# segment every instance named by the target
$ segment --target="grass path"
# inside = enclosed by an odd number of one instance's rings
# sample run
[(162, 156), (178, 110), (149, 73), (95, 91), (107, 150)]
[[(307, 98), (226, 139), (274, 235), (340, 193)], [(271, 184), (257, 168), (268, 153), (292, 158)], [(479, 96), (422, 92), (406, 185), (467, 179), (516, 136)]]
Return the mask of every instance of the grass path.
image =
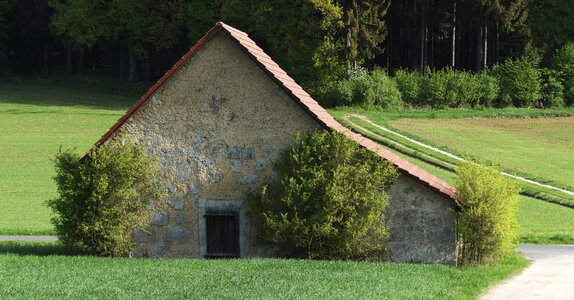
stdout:
[[(447, 151), (439, 149), (409, 137), (401, 134), (395, 131), (391, 130), (373, 122), (367, 117), (363, 115), (353, 114), (348, 114), (343, 116), (344, 119), (353, 126), (359, 128), (372, 134), (377, 135), (377, 134), (353, 122), (350, 118), (358, 118), (381, 130), (397, 136), (408, 141), (417, 145), (451, 158), (455, 160), (462, 162), (466, 160), (461, 157)], [(574, 192), (569, 190), (564, 189), (547, 184), (542, 183), (526, 178), (508, 173), (509, 172), (500, 172), (504, 175), (518, 180), (527, 183), (550, 189), (556, 190), (566, 194), (574, 196)]]

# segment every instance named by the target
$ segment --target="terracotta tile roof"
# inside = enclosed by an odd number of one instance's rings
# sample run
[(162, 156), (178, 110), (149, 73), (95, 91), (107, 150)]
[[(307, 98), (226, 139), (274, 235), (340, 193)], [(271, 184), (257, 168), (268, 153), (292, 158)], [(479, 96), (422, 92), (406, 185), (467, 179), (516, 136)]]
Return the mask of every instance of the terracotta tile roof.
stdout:
[(245, 33), (221, 22), (217, 22), (215, 26), (211, 29), (155, 84), (144, 94), (134, 106), (127, 111), (125, 115), (105, 133), (93, 147), (97, 147), (113, 136), (126, 120), (178, 69), (208, 41), (217, 32), (227, 33), (261, 68), (273, 78), (276, 83), (280, 86), (306, 111), (319, 123), (325, 128), (337, 131), (354, 140), (364, 147), (376, 153), (393, 164), (404, 174), (422, 183), (429, 188), (453, 201), (458, 204), (462, 202), (455, 188), (433, 175), (411, 163), (373, 141), (348, 129), (339, 123), (306, 92), (283, 70)]

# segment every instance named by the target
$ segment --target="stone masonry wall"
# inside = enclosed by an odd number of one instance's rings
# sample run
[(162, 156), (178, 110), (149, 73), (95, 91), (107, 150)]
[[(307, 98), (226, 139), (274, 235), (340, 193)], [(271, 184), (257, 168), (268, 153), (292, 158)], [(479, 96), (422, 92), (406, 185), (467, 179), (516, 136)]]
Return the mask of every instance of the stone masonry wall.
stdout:
[(386, 222), (390, 230), (390, 234), (387, 242), (391, 261), (400, 262), (414, 262), (455, 264), (456, 258), (456, 241), (455, 218), (450, 209), (454, 207), (452, 201), (445, 198), (405, 175), (401, 175), (398, 181), (389, 188), (389, 205), (387, 209)]
[[(165, 202), (155, 207), (149, 230), (136, 232), (137, 255), (144, 257), (202, 257), (205, 252), (205, 234), (200, 230), (205, 224), (202, 215), (206, 210), (215, 208), (236, 209), (240, 218), (240, 225), (243, 230), (240, 234), (241, 257), (270, 255), (269, 249), (258, 245), (250, 229), (242, 201), (247, 190), (255, 188), (275, 175), (272, 164), (284, 150), (291, 146), (295, 134), (319, 129), (319, 125), (224, 33), (218, 33), (193, 56), (124, 123), (115, 139), (128, 139), (142, 145), (148, 154), (157, 156), (164, 172), (163, 179), (169, 195)], [(453, 263), (455, 250), (454, 219), (449, 211), (450, 202), (415, 181), (401, 175), (398, 182), (391, 187), (387, 221), (391, 229), (389, 244), (391, 260)]]
[[(273, 162), (283, 150), (289, 147), (296, 133), (318, 129), (319, 125), (303, 110), (245, 53), (224, 33), (218, 33), (192, 57), (121, 127), (118, 138), (129, 139), (144, 146), (148, 154), (157, 155), (164, 172), (164, 181), (169, 193), (168, 199), (158, 207), (152, 217), (149, 232), (136, 232), (137, 254), (146, 257), (201, 257), (200, 209), (208, 204), (215, 206), (233, 201), (241, 201), (248, 189), (255, 188), (273, 176)], [(241, 256), (259, 256), (264, 254), (262, 247), (250, 247), (249, 239), (242, 231), (242, 251)], [(248, 224), (241, 220), (243, 226)]]

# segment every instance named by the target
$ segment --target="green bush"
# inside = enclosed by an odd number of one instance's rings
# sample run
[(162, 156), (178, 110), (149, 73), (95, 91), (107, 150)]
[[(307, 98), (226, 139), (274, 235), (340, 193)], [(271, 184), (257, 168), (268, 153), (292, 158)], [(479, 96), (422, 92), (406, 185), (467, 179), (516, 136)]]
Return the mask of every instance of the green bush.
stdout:
[(457, 181), (456, 186), (459, 194), (464, 201), (464, 205), (457, 212), (457, 230), (459, 237), (458, 263), (464, 265), (478, 263), (491, 263), (515, 247), (517, 242), (517, 226), (516, 213), (519, 191), (519, 187), (511, 179), (507, 178), (496, 169), (472, 162), (467, 162), (460, 165), (457, 169)]
[(432, 70), (428, 67), (423, 77), (422, 75), (421, 85), (421, 89), (419, 102), (423, 105), (428, 106), (435, 108), (444, 108), (450, 105), (446, 98), (447, 89), (449, 78), (449, 74), (444, 70)]
[(492, 70), (493, 75), (498, 79), (500, 86), (501, 98), (500, 106), (506, 106), (513, 105), (517, 107), (532, 107), (536, 105), (542, 97), (541, 90), (541, 75), (537, 66), (537, 62), (532, 59), (525, 57), (515, 59), (508, 59), (502, 63), (494, 66)]
[(564, 87), (561, 82), (558, 78), (558, 74), (555, 70), (547, 69), (543, 69), (541, 73), (542, 73), (542, 98), (540, 106), (544, 108), (556, 107), (560, 107), (564, 106), (565, 102), (564, 97)]
[(404, 105), (401, 94), (397, 87), (396, 83), (382, 70), (375, 70), (369, 73), (362, 72), (345, 80), (339, 82), (334, 96), (335, 102), (339, 105), (357, 105), (371, 107), (378, 107), (386, 109), (401, 109)]
[(473, 74), (469, 72), (453, 70), (452, 68), (446, 68), (438, 70), (427, 68), (423, 77), (419, 73), (402, 70), (398, 70), (395, 77), (399, 89), (404, 97), (405, 102), (419, 106), (426, 106), (434, 108), (459, 107), (473, 107), (481, 105), (490, 105), (494, 99), (498, 96), (499, 90), (498, 81), (492, 76), (485, 73)]
[(377, 260), (383, 258), (383, 239), (388, 235), (384, 222), (384, 216), (387, 205), (386, 189), (398, 176), (394, 167), (385, 160), (339, 133), (323, 131), (296, 138), (295, 147), (288, 151), (277, 165), (279, 175), (278, 179), (263, 186), (259, 192), (249, 195), (246, 201), (261, 238), (278, 246), (283, 255), (291, 257), (306, 257), (316, 259), (354, 259)]
[(162, 198), (165, 193), (163, 186), (158, 180), (160, 169), (155, 159), (146, 157), (141, 147), (129, 143), (122, 145), (116, 142), (112, 142), (91, 151), (83, 160), (80, 155), (70, 150), (60, 151), (55, 160), (56, 174), (55, 179), (58, 189), (59, 197), (48, 201), (48, 205), (56, 215), (52, 219), (60, 240), (66, 245), (78, 251), (105, 256), (124, 256), (133, 250), (132, 235), (135, 229), (142, 228), (149, 224), (150, 207)]
[(447, 77), (447, 87), (445, 95), (445, 102), (449, 104), (450, 107), (461, 107), (476, 106), (481, 98), (479, 82), (476, 80), (476, 76), (466, 71), (456, 71), (449, 68), (444, 71)]
[(420, 97), (421, 83), (421, 76), (419, 72), (400, 69), (396, 71), (394, 79), (395, 79), (398, 88), (405, 102), (412, 105), (417, 105)]
[[(478, 105), (487, 106), (491, 106), (493, 102), (499, 95), (500, 91), (500, 87), (498, 81), (495, 77), (491, 75), (486, 72), (482, 72), (475, 75), (478, 86), (479, 92), (478, 90), (479, 96), (479, 101)], [(476, 104), (472, 106), (477, 106)]]
[(553, 67), (556, 71), (559, 79), (564, 88), (564, 93), (568, 103), (568, 105), (574, 105), (574, 43), (568, 43), (561, 48), (557, 50), (553, 58)]

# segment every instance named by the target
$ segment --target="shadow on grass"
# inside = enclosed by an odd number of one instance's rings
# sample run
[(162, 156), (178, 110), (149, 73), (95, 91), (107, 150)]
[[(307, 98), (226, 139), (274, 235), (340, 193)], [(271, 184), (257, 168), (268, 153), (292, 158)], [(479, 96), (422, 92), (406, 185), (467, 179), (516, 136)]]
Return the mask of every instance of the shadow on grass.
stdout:
[(72, 250), (65, 247), (62, 243), (58, 242), (35, 242), (13, 241), (8, 241), (4, 242), (0, 242), (0, 255), (7, 254), (21, 255), (46, 256), (51, 256), (55, 255), (62, 256), (74, 256), (81, 255), (81, 253)]
[(110, 109), (116, 109), (123, 110), (132, 106), (147, 90), (151, 84), (147, 83), (137, 83), (123, 84), (110, 77), (102, 76), (90, 76), (69, 77), (37, 78), (15, 78), (6, 80), (0, 84), (0, 103), (27, 104), (42, 106), (83, 106)]

